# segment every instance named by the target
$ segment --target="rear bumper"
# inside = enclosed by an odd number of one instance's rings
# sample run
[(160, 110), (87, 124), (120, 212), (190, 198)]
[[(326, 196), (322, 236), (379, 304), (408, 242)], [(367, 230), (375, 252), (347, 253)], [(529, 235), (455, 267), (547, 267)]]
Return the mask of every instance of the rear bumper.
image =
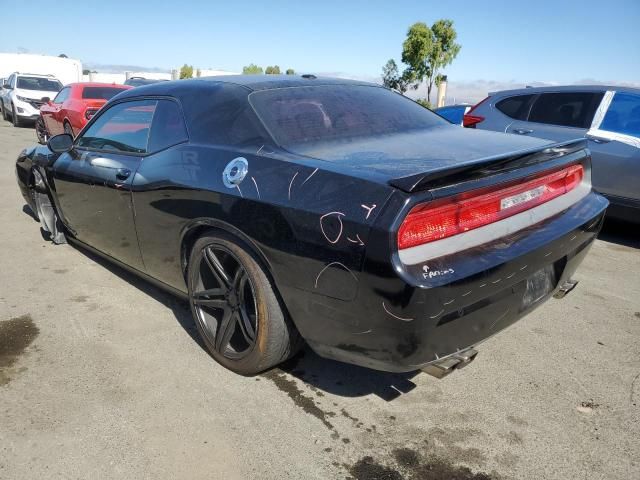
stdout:
[[(600, 230), (608, 202), (600, 195), (591, 193), (569, 209), (534, 226), (489, 244), (442, 258), (442, 268), (454, 266), (455, 274), (448, 283), (439, 278), (437, 283), (427, 286), (420, 279), (420, 271), (398, 273), (397, 267), (386, 268), (378, 264), (368, 266), (365, 270), (356, 301), (347, 303), (328, 299), (312, 299), (308, 313), (313, 321), (298, 325), (311, 347), (322, 356), (380, 370), (401, 372), (419, 369), (437, 360), (476, 345), (514, 323), (548, 299), (573, 275)], [(539, 271), (546, 271), (547, 285), (542, 289), (532, 287), (540, 276)], [(487, 266), (478, 270), (478, 265)]]

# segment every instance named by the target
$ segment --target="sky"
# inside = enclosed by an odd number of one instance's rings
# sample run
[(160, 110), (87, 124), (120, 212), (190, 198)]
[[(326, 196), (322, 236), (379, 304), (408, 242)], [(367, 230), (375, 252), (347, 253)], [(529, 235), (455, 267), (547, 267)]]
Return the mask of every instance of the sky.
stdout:
[(282, 70), (293, 67), (297, 72), (327, 74), (379, 81), (382, 67), (390, 57), (400, 62), (402, 43), (411, 24), (421, 20), (429, 25), (442, 17), (453, 20), (462, 49), (457, 58), (445, 70), (451, 86), (471, 97), (480, 95), (480, 91), (528, 84), (601, 82), (640, 85), (640, 0), (575, 1), (569, 0), (497, 1), (430, 1), (324, 0), (317, 2), (275, 0), (271, 2), (247, 0), (232, 2), (189, 0), (158, 1), (144, 0), (74, 1), (0, 0), (0, 11), (4, 18), (0, 36), (0, 51), (51, 54), (65, 54), (97, 69), (118, 65), (129, 65), (168, 70), (186, 63), (198, 67), (242, 72), (242, 66), (253, 63), (263, 66), (278, 64)]

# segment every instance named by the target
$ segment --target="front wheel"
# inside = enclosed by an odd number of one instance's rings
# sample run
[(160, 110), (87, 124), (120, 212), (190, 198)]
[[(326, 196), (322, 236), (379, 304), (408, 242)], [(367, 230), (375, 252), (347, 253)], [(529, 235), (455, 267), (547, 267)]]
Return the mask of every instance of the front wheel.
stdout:
[(16, 111), (15, 106), (12, 106), (12, 122), (14, 127), (20, 127), (22, 123), (21, 122), (18, 116)]
[(63, 126), (64, 130), (64, 133), (66, 133), (70, 135), (74, 138), (75, 138), (75, 136), (72, 128), (70, 124), (66, 121), (65, 121)]
[(40, 144), (45, 145), (50, 137), (43, 120), (40, 116), (36, 121), (35, 128), (38, 141)]
[(189, 261), (188, 270), (189, 301), (196, 326), (207, 348), (216, 361), (238, 374), (249, 375), (256, 374), (284, 361), (297, 351), (301, 342), (298, 332), (287, 317), (281, 306), (273, 285), (256, 259), (242, 243), (226, 233), (212, 233), (199, 238), (194, 244)]
[(66, 244), (66, 238), (64, 232), (64, 228), (51, 201), (44, 181), (39, 171), (34, 169), (33, 172), (33, 183), (31, 191), (36, 207), (36, 213), (41, 225), (41, 229), (48, 234), (51, 241), (55, 244)]

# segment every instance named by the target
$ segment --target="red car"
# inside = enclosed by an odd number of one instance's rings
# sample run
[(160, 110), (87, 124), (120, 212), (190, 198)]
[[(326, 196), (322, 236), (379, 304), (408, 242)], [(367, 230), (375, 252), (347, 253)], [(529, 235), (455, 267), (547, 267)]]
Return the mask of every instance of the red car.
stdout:
[(40, 107), (40, 116), (36, 122), (36, 132), (39, 143), (44, 144), (51, 136), (63, 133), (68, 133), (75, 137), (97, 111), (110, 99), (117, 94), (132, 87), (124, 85), (101, 83), (74, 83), (66, 86), (59, 92), (53, 100), (49, 100)]

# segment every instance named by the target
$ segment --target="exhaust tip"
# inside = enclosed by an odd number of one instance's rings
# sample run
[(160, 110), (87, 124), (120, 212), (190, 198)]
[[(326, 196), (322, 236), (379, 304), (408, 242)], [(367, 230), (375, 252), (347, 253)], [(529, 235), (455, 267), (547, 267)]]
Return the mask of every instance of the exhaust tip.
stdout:
[(557, 299), (561, 299), (563, 298), (575, 288), (579, 282), (571, 279), (562, 284), (559, 288), (557, 292), (552, 296)]
[(423, 372), (435, 377), (441, 379), (448, 375), (457, 369), (463, 368), (471, 363), (475, 359), (478, 354), (478, 351), (472, 348), (468, 349), (438, 360), (427, 365), (421, 369)]

